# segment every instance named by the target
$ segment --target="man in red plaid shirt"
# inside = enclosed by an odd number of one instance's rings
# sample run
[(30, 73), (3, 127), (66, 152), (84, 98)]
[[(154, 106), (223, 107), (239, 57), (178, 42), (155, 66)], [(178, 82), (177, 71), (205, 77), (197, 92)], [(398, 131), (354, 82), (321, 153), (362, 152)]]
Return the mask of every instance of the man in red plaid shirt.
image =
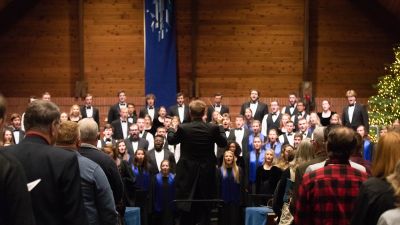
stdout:
[(323, 168), (316, 170), (304, 175), (299, 191), (299, 196), (296, 203), (295, 225), (310, 225), (314, 224), (329, 225), (346, 225), (350, 223), (356, 197), (358, 196), (360, 184), (368, 178), (367, 174), (351, 167), (349, 163), (349, 157), (351, 152), (356, 146), (356, 139), (353, 130), (343, 127), (332, 130), (328, 135), (327, 148), (329, 158)]

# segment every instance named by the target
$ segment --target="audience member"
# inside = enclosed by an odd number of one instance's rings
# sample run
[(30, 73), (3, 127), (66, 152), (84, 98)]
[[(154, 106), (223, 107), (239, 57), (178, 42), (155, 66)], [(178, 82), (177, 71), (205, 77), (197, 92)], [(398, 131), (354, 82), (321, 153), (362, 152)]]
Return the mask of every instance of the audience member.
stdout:
[(357, 127), (357, 133), (361, 135), (363, 142), (363, 148), (362, 155), (365, 160), (372, 161), (373, 149), (373, 143), (369, 140), (368, 135), (365, 130), (365, 127), (362, 125), (361, 125)]
[(386, 178), (388, 176), (394, 172), (396, 163), (400, 160), (400, 151), (398, 151), (398, 146), (400, 146), (400, 134), (395, 132), (389, 132), (384, 137), (380, 138), (377, 145), (375, 157), (372, 164), (372, 177), (365, 182), (364, 182), (359, 191), (355, 210), (354, 211), (351, 224), (356, 225), (362, 224), (365, 225), (369, 225), (376, 224), (380, 215), (387, 210), (395, 208), (394, 190)]
[(100, 166), (91, 160), (79, 154), (78, 150), (80, 135), (77, 123), (71, 121), (61, 122), (58, 132), (56, 143), (57, 146), (66, 150), (73, 152), (77, 155), (79, 166), (82, 195), (85, 207), (85, 211), (90, 225), (107, 224), (117, 224), (117, 214), (112, 192), (111, 188), (106, 176)]
[(304, 175), (298, 194), (298, 198), (296, 202), (295, 219), (295, 224), (349, 224), (353, 212), (357, 195), (362, 182), (368, 178), (366, 173), (360, 171), (350, 166), (349, 161), (350, 153), (356, 146), (356, 141), (353, 130), (344, 127), (340, 127), (331, 131), (328, 135), (327, 143), (328, 159), (325, 164), (321, 169), (316, 170)]
[(26, 137), (17, 145), (8, 146), (7, 151), (15, 156), (21, 163), (24, 168), (25, 173), (29, 182), (38, 182), (36, 187), (31, 192), (32, 206), (37, 224), (50, 224), (54, 225), (61, 224), (89, 224), (86, 216), (82, 199), (78, 161), (75, 153), (63, 150), (52, 146), (56, 141), (60, 115), (59, 108), (53, 103), (49, 101), (38, 100), (29, 104), (25, 114), (25, 121)]
[(396, 225), (399, 223), (400, 219), (400, 208), (398, 204), (400, 200), (400, 161), (398, 161), (394, 172), (385, 179), (391, 184), (391, 185), (394, 191), (395, 196), (396, 200), (397, 206), (396, 208), (385, 211), (380, 217), (378, 221), (377, 225)]
[[(34, 225), (35, 223), (30, 195), (27, 188), (27, 179), (23, 167), (19, 161), (7, 151), (0, 150), (0, 224), (15, 225)], [(3, 96), (0, 94), (0, 128), (2, 128), (5, 119), (6, 111), (6, 102)]]
[(113, 192), (114, 201), (116, 206), (117, 206), (117, 210), (120, 215), (123, 215), (124, 213), (123, 209), (119, 208), (123, 199), (123, 184), (117, 167), (113, 160), (107, 155), (96, 148), (97, 138), (97, 132), (98, 130), (97, 123), (93, 120), (89, 118), (85, 118), (78, 122), (80, 132), (81, 142), (79, 152), (82, 156), (86, 157), (98, 164), (103, 170), (107, 178)]

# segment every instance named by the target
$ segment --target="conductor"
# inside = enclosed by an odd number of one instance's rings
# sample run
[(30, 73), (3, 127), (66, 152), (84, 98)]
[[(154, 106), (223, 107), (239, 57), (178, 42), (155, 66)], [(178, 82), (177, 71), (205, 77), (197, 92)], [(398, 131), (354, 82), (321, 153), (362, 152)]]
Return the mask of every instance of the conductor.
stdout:
[(214, 147), (215, 143), (220, 147), (225, 147), (227, 142), (224, 130), (217, 125), (204, 122), (203, 118), (205, 114), (206, 104), (200, 100), (194, 100), (189, 105), (189, 109), (192, 122), (173, 127), (168, 130), (168, 144), (181, 144), (181, 156), (176, 168), (176, 175), (175, 179), (176, 187), (176, 200), (189, 200), (186, 202), (178, 202), (176, 206), (179, 214), (179, 225), (191, 225), (197, 224), (206, 225), (210, 223), (210, 218), (211, 204), (203, 202), (191, 202), (190, 200), (216, 199), (217, 195), (216, 174), (216, 158), (214, 152)]

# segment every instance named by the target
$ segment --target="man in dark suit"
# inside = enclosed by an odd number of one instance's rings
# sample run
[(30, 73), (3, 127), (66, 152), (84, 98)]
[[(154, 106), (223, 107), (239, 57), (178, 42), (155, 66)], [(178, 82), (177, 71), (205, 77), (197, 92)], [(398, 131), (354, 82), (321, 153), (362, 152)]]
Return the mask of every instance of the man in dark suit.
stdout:
[(277, 130), (280, 128), (280, 123), (282, 116), (279, 109), (279, 104), (277, 100), (273, 100), (272, 102), (271, 100), (271, 112), (265, 115), (262, 121), (261, 132), (261, 134), (267, 137), (269, 130), (273, 128)]
[(221, 116), (222, 115), (225, 113), (229, 113), (229, 107), (226, 105), (221, 104), (222, 100), (222, 94), (218, 93), (217, 92), (214, 96), (214, 103), (208, 107), (207, 114), (207, 122), (210, 122), (212, 119), (212, 113), (215, 111), (219, 112)]
[(121, 139), (125, 139), (128, 137), (130, 122), (129, 124), (127, 119), (128, 115), (128, 109), (126, 108), (122, 108), (120, 111), (120, 118), (112, 122), (111, 125), (113, 128), (113, 138), (117, 140)]
[(250, 101), (242, 104), (240, 112), (241, 115), (244, 115), (245, 113), (246, 108), (250, 108), (251, 109), (253, 118), (256, 120), (262, 121), (264, 115), (268, 113), (268, 109), (267, 105), (259, 101), (259, 91), (255, 89), (252, 89), (250, 92)]
[(180, 120), (181, 123), (185, 123), (190, 122), (191, 118), (190, 119), (189, 109), (184, 103), (184, 97), (183, 93), (177, 93), (176, 97), (177, 101), (177, 104), (170, 107), (168, 111), (168, 115), (172, 117), (175, 116), (177, 116)]
[(15, 144), (18, 144), (24, 138), (25, 134), (25, 133), (21, 128), (21, 116), (17, 113), (13, 113), (11, 116), (11, 125), (10, 127), (12, 131), (14, 142), (15, 140)]
[[(19, 162), (17, 159), (8, 152), (0, 150), (0, 224), (15, 225), (34, 225), (35, 223), (30, 195), (27, 188), (27, 181), (23, 166)], [(0, 95), (0, 128), (2, 128), (5, 117), (6, 107), (6, 102), (3, 96)]]
[(119, 113), (121, 108), (126, 108), (127, 106), (126, 99), (126, 95), (124, 90), (122, 90), (118, 92), (118, 94), (119, 102), (116, 104), (110, 107), (108, 114), (107, 121), (108, 123), (112, 123), (113, 121), (118, 119), (120, 115), (120, 113)]
[(236, 128), (231, 129), (228, 138), (228, 140), (232, 140), (237, 142), (241, 148), (242, 149), (241, 154), (241, 156), (247, 156), (247, 155), (249, 151), (248, 147), (249, 143), (249, 137), (250, 133), (249, 129), (245, 128), (244, 123), (244, 118), (242, 115), (238, 115), (235, 120), (235, 122)]
[(368, 115), (367, 111), (364, 106), (358, 103), (356, 103), (356, 99), (357, 93), (353, 90), (349, 90), (346, 92), (346, 96), (348, 100), (348, 106), (344, 107), (342, 115), (342, 121), (344, 126), (351, 128), (355, 131), (356, 131), (358, 126), (362, 125), (365, 127), (365, 131), (368, 132), (369, 130), (369, 124)]
[(78, 162), (76, 154), (53, 146), (56, 140), (59, 123), (60, 113), (59, 108), (53, 103), (49, 101), (38, 100), (29, 104), (25, 114), (25, 121), (26, 137), (19, 144), (8, 147), (5, 151), (9, 152), (15, 156), (23, 166), (28, 182), (38, 182), (31, 192), (32, 206), (37, 224), (48, 224), (57, 225), (74, 224), (78, 225), (83, 224), (88, 224), (88, 222), (82, 198), (79, 168)]
[(88, 158), (96, 163), (101, 167), (104, 172), (111, 187), (113, 194), (115, 205), (117, 206), (117, 210), (120, 215), (124, 215), (124, 207), (122, 207), (123, 185), (121, 177), (117, 167), (114, 161), (106, 154), (96, 148), (97, 138), (97, 134), (98, 130), (97, 125), (94, 120), (86, 118), (78, 122), (80, 134), (81, 142), (79, 150), (78, 150), (81, 155)]
[(164, 160), (168, 160), (170, 165), (170, 169), (172, 173), (175, 173), (175, 161), (174, 154), (167, 149), (163, 148), (164, 143), (164, 139), (165, 137), (160, 135), (156, 135), (154, 141), (154, 149), (151, 150), (147, 152), (149, 166), (149, 170), (151, 174), (155, 175), (161, 171), (160, 169), (161, 163)]
[(289, 93), (289, 104), (286, 106), (282, 108), (282, 113), (285, 114), (285, 113), (290, 115), (291, 117), (298, 114), (297, 107), (297, 97), (296, 93), (292, 92), (294, 93)]
[[(92, 95), (88, 93), (85, 97), (85, 105), (81, 106), (80, 109), (82, 117), (83, 118), (93, 118), (96, 122), (98, 126), (99, 127), (100, 127), (99, 112), (99, 111), (95, 106), (94, 108), (92, 104), (93, 100), (93, 96)], [(110, 122), (112, 122), (111, 120)]]
[(142, 138), (139, 137), (139, 129), (137, 124), (131, 124), (129, 128), (129, 136), (128, 138), (124, 140), (128, 153), (133, 160), (134, 156), (134, 152), (135, 153), (137, 149), (144, 149), (146, 152), (148, 149), (149, 144), (148, 141), (146, 139)]
[(139, 117), (144, 119), (145, 115), (149, 115), (153, 122), (157, 117), (158, 119), (158, 110), (155, 106), (155, 103), (156, 97), (154, 94), (150, 93), (151, 94), (147, 94), (145, 98), (146, 102), (146, 103), (145, 107), (140, 110)]
[[(190, 200), (197, 199), (211, 199), (215, 198), (217, 192), (215, 167), (216, 163), (216, 158), (214, 152), (214, 144), (216, 143), (219, 147), (223, 147), (227, 145), (224, 130), (220, 127), (214, 124), (206, 123), (201, 119), (205, 116), (206, 105), (203, 101), (195, 100), (189, 105), (192, 122), (179, 125), (180, 126), (168, 129), (168, 142), (171, 144), (181, 144), (181, 155), (176, 168), (176, 175), (175, 179), (176, 187), (176, 199)], [(177, 208), (180, 213), (179, 220), (180, 224), (190, 225), (198, 224), (210, 224), (210, 205), (205, 203), (196, 203), (186, 202), (177, 204)]]

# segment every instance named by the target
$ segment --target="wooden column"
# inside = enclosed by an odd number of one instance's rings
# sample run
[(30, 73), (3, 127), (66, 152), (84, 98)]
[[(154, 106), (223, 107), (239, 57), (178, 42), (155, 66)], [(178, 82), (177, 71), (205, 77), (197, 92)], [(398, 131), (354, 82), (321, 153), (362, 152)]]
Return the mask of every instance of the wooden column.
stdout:
[(192, 98), (195, 97), (195, 98), (199, 97), (198, 85), (197, 78), (197, 60), (198, 30), (198, 0), (192, 0), (191, 3), (191, 66), (191, 89), (190, 96), (188, 96)]

